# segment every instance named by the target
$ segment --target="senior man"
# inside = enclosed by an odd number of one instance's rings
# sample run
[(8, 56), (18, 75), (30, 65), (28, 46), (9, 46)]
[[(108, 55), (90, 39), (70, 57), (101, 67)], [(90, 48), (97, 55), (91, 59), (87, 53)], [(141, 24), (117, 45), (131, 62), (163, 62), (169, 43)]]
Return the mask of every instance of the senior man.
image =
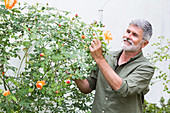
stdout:
[(123, 36), (122, 41), (123, 39), (122, 48), (120, 51), (112, 51), (107, 54), (104, 59), (102, 51), (101, 42), (97, 39), (93, 39), (89, 48), (92, 56), (95, 61), (96, 61), (97, 65), (97, 70), (93, 70), (90, 75), (90, 76), (83, 80), (79, 79), (75, 80), (76, 85), (77, 85), (81, 92), (87, 94), (96, 89), (95, 96), (92, 108), (92, 113), (142, 113), (142, 105), (144, 101), (144, 95), (148, 92), (149, 88), (148, 87), (151, 79), (154, 73), (154, 68), (152, 64), (143, 56), (142, 49), (148, 44), (150, 39), (152, 35), (152, 28), (151, 24), (147, 21), (142, 19), (137, 19), (130, 22), (129, 26)]

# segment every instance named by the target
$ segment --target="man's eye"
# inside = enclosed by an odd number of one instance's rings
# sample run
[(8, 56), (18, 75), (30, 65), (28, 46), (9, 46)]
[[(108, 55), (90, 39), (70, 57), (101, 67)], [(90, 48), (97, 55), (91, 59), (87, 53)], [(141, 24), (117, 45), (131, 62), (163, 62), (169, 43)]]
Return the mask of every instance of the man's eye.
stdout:
[(130, 33), (130, 30), (127, 30), (127, 33)]
[(137, 37), (139, 36), (135, 33), (133, 33), (133, 36)]

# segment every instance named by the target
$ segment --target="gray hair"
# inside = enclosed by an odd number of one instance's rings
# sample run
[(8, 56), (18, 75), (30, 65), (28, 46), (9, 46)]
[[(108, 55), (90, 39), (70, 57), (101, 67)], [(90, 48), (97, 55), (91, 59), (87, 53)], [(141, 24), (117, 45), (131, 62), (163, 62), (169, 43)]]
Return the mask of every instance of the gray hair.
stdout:
[(143, 29), (143, 39), (149, 41), (152, 35), (152, 26), (148, 21), (141, 19), (135, 19), (137, 20), (132, 20), (129, 25), (132, 25), (130, 24), (135, 25)]

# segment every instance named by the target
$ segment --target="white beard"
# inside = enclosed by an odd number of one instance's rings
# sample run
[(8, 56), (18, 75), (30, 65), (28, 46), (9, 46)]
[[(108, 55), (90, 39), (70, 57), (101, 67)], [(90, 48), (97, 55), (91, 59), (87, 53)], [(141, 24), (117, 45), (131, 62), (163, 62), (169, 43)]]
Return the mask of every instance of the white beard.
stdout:
[(122, 49), (126, 51), (133, 52), (135, 52), (139, 50), (141, 46), (139, 45), (136, 46), (132, 45), (129, 46), (123, 43), (122, 44)]
[(137, 52), (141, 47), (142, 40), (138, 45), (135, 46), (133, 42), (131, 40), (127, 40), (127, 38), (122, 39), (125, 40), (131, 43), (133, 45), (126, 45), (123, 41), (122, 45), (122, 49), (126, 51), (133, 52)]

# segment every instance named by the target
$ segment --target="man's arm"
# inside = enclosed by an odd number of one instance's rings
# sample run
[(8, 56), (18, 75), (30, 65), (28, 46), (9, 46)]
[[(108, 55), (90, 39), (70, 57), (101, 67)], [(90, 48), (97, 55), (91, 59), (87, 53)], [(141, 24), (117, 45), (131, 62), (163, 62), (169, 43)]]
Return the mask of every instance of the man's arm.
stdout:
[(92, 92), (92, 90), (89, 86), (89, 81), (88, 83), (87, 79), (81, 80), (83, 79), (76, 79), (75, 82), (77, 86), (82, 93), (87, 94), (91, 92)]
[(93, 42), (92, 42), (90, 47), (89, 48), (91, 52), (91, 54), (93, 58), (96, 62), (105, 79), (112, 89), (116, 90), (120, 89), (120, 88), (122, 84), (122, 78), (120, 78), (110, 66), (106, 61), (103, 56), (102, 52), (101, 43), (98, 39), (93, 39)]

